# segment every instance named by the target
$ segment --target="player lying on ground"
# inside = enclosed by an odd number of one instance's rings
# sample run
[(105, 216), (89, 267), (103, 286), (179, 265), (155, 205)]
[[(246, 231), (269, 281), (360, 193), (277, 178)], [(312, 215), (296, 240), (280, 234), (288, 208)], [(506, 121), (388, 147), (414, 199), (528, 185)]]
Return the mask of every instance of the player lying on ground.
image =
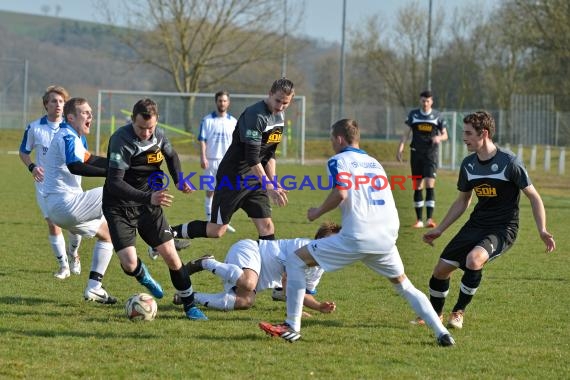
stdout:
[[(309, 243), (310, 239), (296, 238), (298, 239), (283, 239), (270, 241), (264, 240), (256, 241), (249, 239), (240, 240), (231, 247), (223, 263), (215, 260), (213, 256), (207, 255), (186, 264), (190, 274), (206, 270), (222, 278), (224, 287), (224, 291), (220, 293), (195, 293), (196, 302), (210, 308), (224, 311), (235, 310), (244, 310), (252, 307), (257, 293), (263, 290), (282, 286), (282, 276), (288, 256), (292, 254), (301, 247)], [(336, 304), (330, 301), (320, 302), (313, 296), (323, 273), (320, 267), (307, 268), (305, 275), (307, 283), (304, 299), (304, 306), (323, 313), (332, 313), (336, 308)], [(341, 227), (334, 223), (322, 223), (314, 238), (318, 239), (338, 233)], [(179, 303), (179, 297), (175, 296), (174, 303)]]

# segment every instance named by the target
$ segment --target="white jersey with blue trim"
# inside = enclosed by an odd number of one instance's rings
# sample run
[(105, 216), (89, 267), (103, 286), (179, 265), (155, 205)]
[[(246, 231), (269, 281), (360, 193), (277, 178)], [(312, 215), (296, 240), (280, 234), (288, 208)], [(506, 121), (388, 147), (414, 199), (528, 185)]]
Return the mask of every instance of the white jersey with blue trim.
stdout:
[[(52, 122), (48, 120), (47, 115), (31, 122), (26, 128), (19, 151), (28, 155), (35, 151), (35, 159), (33, 160), (36, 165), (45, 169), (46, 163), (46, 156), (50, 145), (53, 138), (60, 128), (60, 122)], [(35, 181), (36, 190), (41, 194), (43, 193), (44, 182), (39, 182)]]
[(339, 234), (345, 240), (353, 242), (355, 252), (364, 253), (386, 253), (391, 251), (398, 237), (399, 221), (398, 213), (390, 186), (390, 181), (384, 169), (379, 162), (364, 151), (356, 148), (347, 147), (327, 161), (328, 171), (338, 189), (348, 190), (348, 197), (339, 205), (342, 216), (342, 228)]
[(44, 177), (44, 193), (46, 196), (50, 194), (61, 194), (59, 195), (83, 193), (81, 182), (82, 176), (72, 174), (66, 165), (76, 162), (84, 162), (89, 158), (90, 154), (87, 149), (87, 144), (86, 139), (82, 136), (80, 137), (74, 129), (68, 124), (62, 123), (59, 131), (54, 137), (48, 151)]
[(237, 123), (237, 119), (228, 113), (224, 116), (220, 116), (214, 111), (203, 118), (200, 125), (198, 140), (206, 142), (206, 158), (211, 159), (222, 159), (231, 144), (234, 130)]

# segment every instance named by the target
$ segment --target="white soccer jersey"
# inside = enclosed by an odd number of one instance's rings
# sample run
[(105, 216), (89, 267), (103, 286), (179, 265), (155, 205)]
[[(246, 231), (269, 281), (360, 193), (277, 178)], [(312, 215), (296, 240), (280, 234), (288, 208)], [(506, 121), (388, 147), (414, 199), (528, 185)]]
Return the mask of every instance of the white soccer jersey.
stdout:
[[(281, 275), (285, 272), (285, 268), (287, 257), (293, 254), (302, 247), (310, 243), (311, 239), (299, 238), (294, 239), (266, 240), (259, 240), (259, 253), (261, 257), (261, 270), (259, 274), (258, 285), (256, 290), (259, 291), (277, 286), (281, 286)], [(307, 284), (307, 293), (314, 293), (324, 271), (318, 267), (306, 269), (305, 273)]]
[[(52, 122), (48, 120), (47, 115), (30, 123), (25, 130), (19, 151), (28, 155), (35, 151), (35, 158), (34, 163), (40, 167), (45, 168), (46, 164), (46, 157), (49, 147), (54, 136), (60, 130), (60, 122)], [(44, 183), (35, 181), (36, 191), (42, 195)]]
[(80, 137), (74, 129), (68, 124), (62, 123), (59, 132), (54, 136), (46, 157), (44, 187), (44, 193), (46, 196), (50, 194), (77, 194), (83, 192), (81, 184), (82, 176), (72, 174), (68, 169), (67, 165), (74, 162), (84, 162), (88, 159), (90, 155), (87, 149), (87, 143), (84, 137)]
[(220, 117), (215, 111), (204, 117), (201, 122), (199, 131), (198, 140), (206, 142), (206, 157), (209, 159), (221, 159), (229, 147), (232, 141), (232, 134), (235, 128), (237, 121), (237, 119), (228, 113), (224, 117)]
[(339, 234), (346, 242), (350, 242), (355, 253), (386, 253), (391, 251), (395, 244), (398, 236), (399, 222), (398, 214), (390, 186), (390, 180), (379, 162), (362, 150), (348, 147), (328, 160), (328, 170), (337, 187), (348, 191), (348, 197), (339, 205), (342, 215), (342, 228)]

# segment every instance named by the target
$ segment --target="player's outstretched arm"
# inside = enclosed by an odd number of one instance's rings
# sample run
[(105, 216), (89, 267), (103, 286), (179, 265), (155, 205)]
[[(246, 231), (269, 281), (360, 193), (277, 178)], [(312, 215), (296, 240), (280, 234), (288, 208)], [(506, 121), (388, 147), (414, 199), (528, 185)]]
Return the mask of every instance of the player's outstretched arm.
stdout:
[(541, 238), (545, 244), (547, 253), (552, 252), (555, 248), (555, 242), (552, 234), (547, 231), (546, 226), (546, 214), (542, 200), (539, 194), (532, 184), (523, 189), (523, 193), (526, 195), (530, 202), (537, 229)]
[(322, 215), (330, 211), (335, 209), (343, 200), (347, 198), (348, 194), (347, 190), (342, 190), (335, 187), (331, 191), (327, 197), (324, 201), (319, 207), (315, 208), (310, 208), (307, 213), (307, 217), (309, 221), (314, 221)]
[(465, 211), (469, 206), (471, 199), (472, 194), (469, 190), (469, 192), (460, 192), (457, 198), (454, 202), (450, 207), (447, 213), (439, 225), (435, 228), (425, 233), (423, 237), (424, 242), (433, 246), (433, 241), (442, 235), (444, 231), (458, 219)]
[(323, 313), (333, 313), (336, 309), (336, 303), (332, 301), (327, 301), (321, 302), (316, 300), (314, 296), (309, 294), (305, 294), (304, 299), (303, 305), (308, 308)]

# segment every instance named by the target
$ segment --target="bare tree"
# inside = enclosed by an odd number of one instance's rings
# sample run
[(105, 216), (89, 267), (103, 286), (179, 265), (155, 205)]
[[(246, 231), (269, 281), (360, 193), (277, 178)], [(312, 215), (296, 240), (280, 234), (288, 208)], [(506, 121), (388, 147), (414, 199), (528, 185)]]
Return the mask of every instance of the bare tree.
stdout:
[(47, 4), (45, 4), (41, 6), (40, 9), (45, 16), (49, 15), (49, 14), (51, 10), (51, 6)]
[[(352, 47), (357, 55), (368, 62), (385, 82), (391, 101), (403, 107), (407, 107), (416, 101), (418, 92), (423, 88), (426, 59), (428, 12), (427, 7), (423, 7), (415, 0), (403, 5), (399, 10), (394, 28), (394, 32), (390, 34), (386, 26), (381, 20), (378, 15), (372, 16), (368, 19), (363, 28), (356, 32), (352, 41)], [(439, 25), (443, 23), (444, 12), (439, 10), (436, 14), (434, 25)], [(433, 41), (437, 41), (440, 30), (434, 27)]]
[[(228, 78), (237, 74), (245, 66), (274, 60), (277, 69), (276, 76), (280, 73), (280, 65), (282, 60), (283, 0), (147, 0), (144, 6), (137, 2), (124, 2), (122, 15), (128, 27), (122, 30), (118, 37), (132, 50), (135, 62), (151, 65), (166, 73), (171, 78), (176, 91), (183, 93), (195, 93), (221, 84)], [(118, 24), (115, 1), (112, 13), (109, 4), (103, 7), (107, 12), (107, 20)], [(186, 115), (186, 128), (190, 128), (192, 117), (192, 101), (187, 104)], [(293, 25), (300, 12), (291, 10), (287, 20)]]
[(566, 99), (570, 94), (570, 31), (570, 3), (566, 0), (507, 0), (503, 8), (516, 23), (515, 25), (524, 25), (524, 30), (522, 34), (512, 36), (519, 44), (526, 47), (528, 52), (526, 63), (527, 69), (525, 81), (533, 86), (540, 92), (548, 92), (558, 95), (560, 99), (564, 99), (559, 103), (569, 109)]

